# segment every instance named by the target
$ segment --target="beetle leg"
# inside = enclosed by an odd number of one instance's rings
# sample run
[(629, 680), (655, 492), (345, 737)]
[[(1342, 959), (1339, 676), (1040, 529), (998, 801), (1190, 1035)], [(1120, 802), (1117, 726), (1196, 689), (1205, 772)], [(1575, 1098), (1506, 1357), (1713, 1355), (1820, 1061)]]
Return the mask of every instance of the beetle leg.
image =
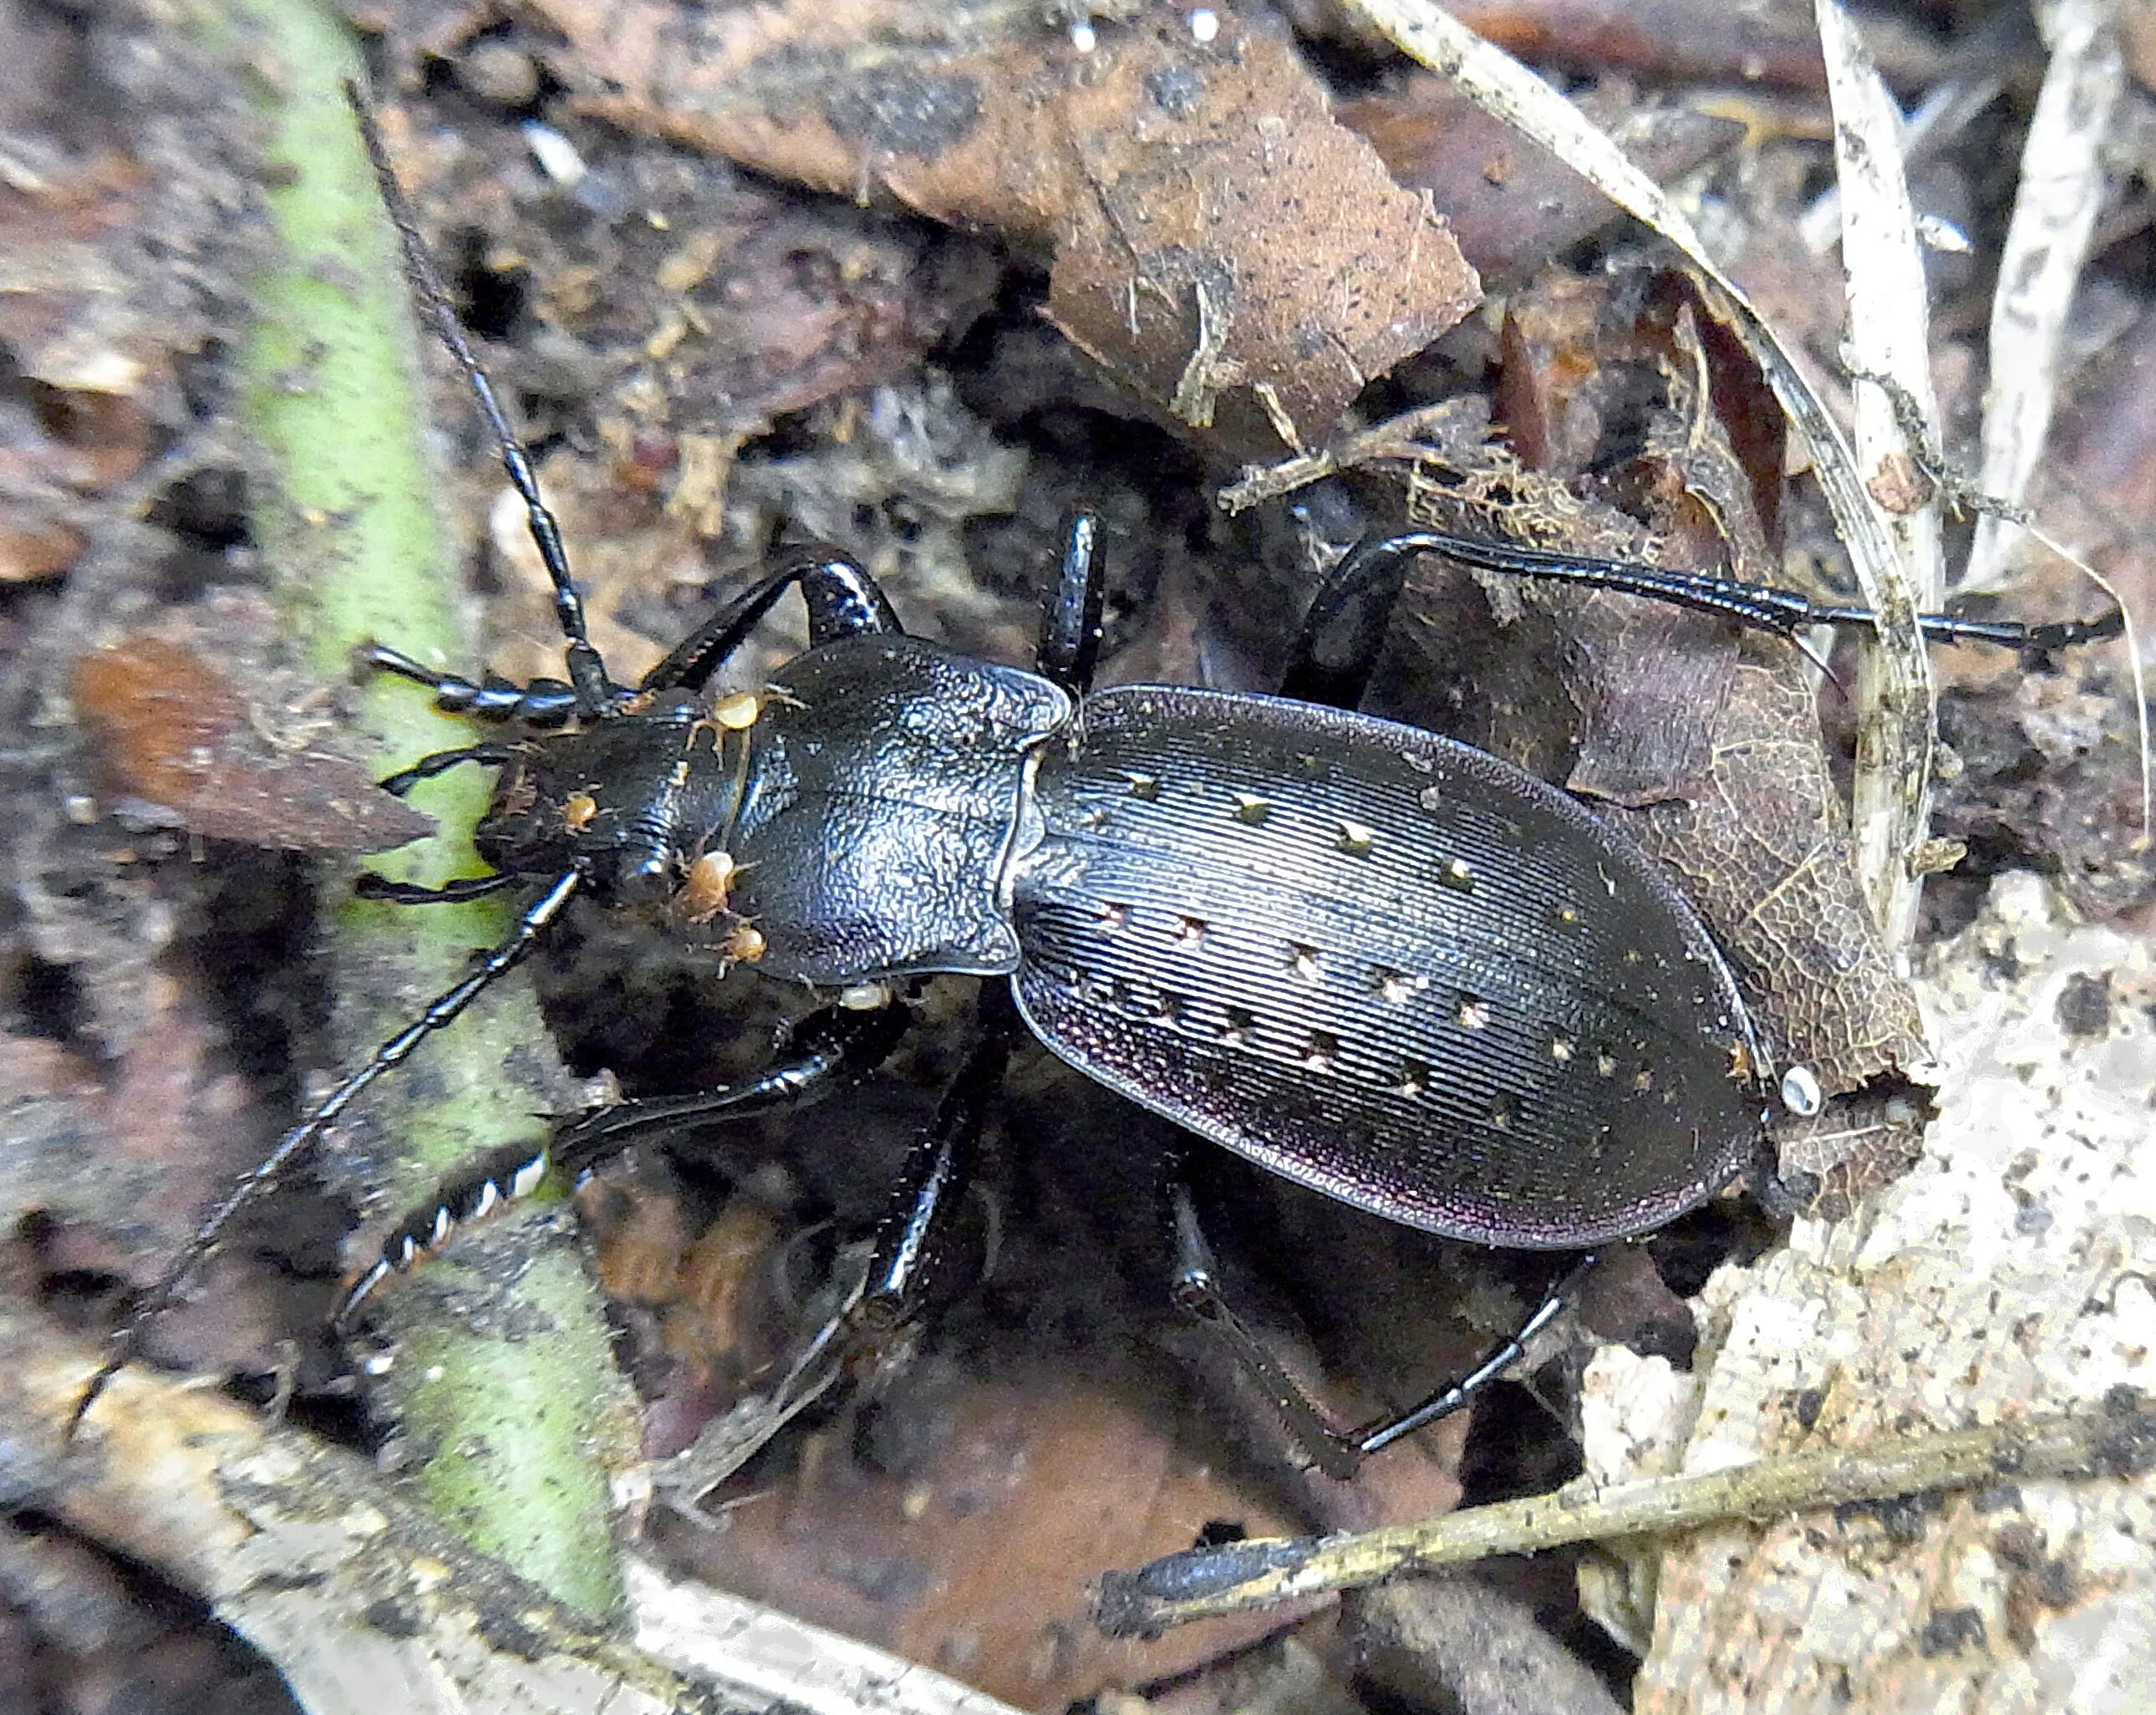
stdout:
[(983, 1034), (940, 1102), (934, 1121), (910, 1151), (890, 1212), (876, 1235), (864, 1290), (850, 1320), (872, 1348), (919, 1319), (947, 1277), (956, 1218), (978, 1172), (983, 1127), (1022, 1028), (1006, 988), (984, 983), (978, 1008)]
[[(1482, 570), (1584, 584), (1654, 598), (1785, 636), (1812, 625), (1875, 625), (1876, 616), (1864, 608), (1820, 603), (1794, 590), (1730, 579), (1712, 573), (1684, 571), (1434, 531), (1415, 531), (1359, 542), (1342, 566), (1365, 553), (1405, 561), (1417, 552), (1431, 552)], [(1928, 639), (1952, 643), (1979, 642), (2039, 651), (2097, 640), (2117, 634), (2123, 626), (2123, 614), (2093, 621), (2033, 625), (1970, 619), (1937, 614), (1917, 615), (1917, 623)]]
[(399, 881), (365, 871), (355, 879), (354, 896), (367, 900), (406, 906), (463, 902), (520, 885), (520, 877), (506, 872), (475, 877), (455, 878), (438, 888)]
[(561, 875), (524, 911), (510, 933), (483, 958), (469, 976), (432, 1000), (418, 1018), (379, 1046), (367, 1062), (338, 1083), (295, 1127), (286, 1132), (263, 1161), (238, 1180), (156, 1281), (138, 1297), (112, 1337), (111, 1353), (85, 1387), (68, 1426), (71, 1435), (114, 1375), (134, 1357), (143, 1327), (172, 1303), (183, 1284), (214, 1252), (232, 1219), (275, 1186), (369, 1085), (404, 1061), (429, 1035), (449, 1025), (489, 986), (522, 961), (547, 928), (559, 917), (583, 881), (580, 871), (570, 870)]
[(515, 753), (511, 746), (497, 743), (485, 743), (433, 753), (376, 783), (381, 789), (402, 798), (417, 783), (468, 763), (482, 766), (500, 766), (510, 761)]
[(1178, 1164), (1168, 1185), (1175, 1255), (1173, 1293), (1178, 1308), (1221, 1338), (1239, 1365), (1270, 1399), (1290, 1431), (1324, 1475), (1342, 1481), (1353, 1477), (1363, 1459), (1460, 1410), (1526, 1354), (1527, 1343), (1557, 1317), (1599, 1259), (1590, 1253), (1568, 1268), (1519, 1330), (1493, 1346), (1471, 1372), (1404, 1411), (1383, 1417), (1350, 1431), (1332, 1424), (1229, 1303), (1218, 1286), (1216, 1265), (1199, 1222), (1193, 1194)]
[(1389, 1418), (1379, 1419), (1358, 1430), (1353, 1438), (1362, 1454), (1372, 1454), (1464, 1408), (1483, 1389), (1525, 1355), (1526, 1345), (1561, 1312), (1599, 1259), (1591, 1252), (1578, 1261), (1549, 1289), (1541, 1304), (1516, 1332), (1493, 1346), (1473, 1370), (1415, 1406)]
[(1199, 1221), (1194, 1197), (1178, 1158), (1171, 1168), (1167, 1189), (1174, 1254), (1171, 1291), (1174, 1305), (1194, 1322), (1219, 1337), (1237, 1363), (1271, 1403), (1291, 1434), (1323, 1474), (1341, 1481), (1353, 1478), (1364, 1452), (1356, 1436), (1333, 1425), (1238, 1314), (1219, 1289), (1215, 1261)]
[(622, 1101), (588, 1113), (561, 1129), (553, 1145), (556, 1164), (566, 1173), (579, 1175), (637, 1144), (660, 1141), (685, 1148), (689, 1134), (735, 1119), (814, 1102), (871, 1071), (891, 1053), (911, 1019), (904, 1007), (896, 1005), (866, 1012), (832, 1006), (807, 1015), (791, 1027), (774, 1062), (744, 1081), (681, 1096)]
[(1037, 670), (1077, 700), (1091, 690), (1101, 645), (1104, 591), (1101, 562), (1101, 525), (1096, 515), (1078, 511), (1069, 517), (1058, 583), (1045, 607), (1036, 655)]
[(901, 1008), (893, 1007), (870, 1013), (831, 1008), (812, 1014), (794, 1026), (778, 1059), (753, 1076), (724, 1087), (683, 1096), (617, 1103), (588, 1114), (559, 1129), (549, 1143), (536, 1149), (525, 1144), (492, 1151), (462, 1166), (392, 1229), (377, 1259), (346, 1289), (332, 1319), (341, 1331), (391, 1273), (409, 1271), (446, 1244), (457, 1228), (528, 1194), (554, 1172), (574, 1182), (635, 1144), (816, 1101), (875, 1068), (893, 1049), (909, 1019)]
[(677, 688), (701, 690), (747, 639), (767, 611), (787, 590), (798, 584), (807, 609), (811, 646), (860, 634), (902, 634), (903, 628), (875, 579), (854, 560), (826, 543), (811, 542), (787, 547), (776, 569), (735, 597), (679, 643), (641, 681), (642, 691)]
[[(539, 679), (522, 686), (490, 673), (478, 684), (457, 675), (434, 670), (388, 645), (370, 640), (354, 651), (354, 665), (362, 670), (389, 672), (428, 688), (439, 709), (490, 721), (518, 721), (538, 727), (560, 727), (578, 713), (578, 697), (572, 686), (554, 679)], [(626, 688), (616, 687), (620, 697), (630, 695)]]
[(1380, 655), (1415, 547), (1399, 546), (1409, 538), (1367, 538), (1348, 551), (1322, 579), (1301, 624), (1280, 694), (1293, 700), (1353, 710), (1358, 707)]

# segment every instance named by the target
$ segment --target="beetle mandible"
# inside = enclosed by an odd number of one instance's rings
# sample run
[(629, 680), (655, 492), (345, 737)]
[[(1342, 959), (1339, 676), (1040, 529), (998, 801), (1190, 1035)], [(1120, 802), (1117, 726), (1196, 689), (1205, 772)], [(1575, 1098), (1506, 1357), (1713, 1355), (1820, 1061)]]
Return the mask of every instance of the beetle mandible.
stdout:
[[(426, 685), (441, 706), (517, 727), (517, 735), (429, 756), (381, 783), (393, 793), (466, 763), (501, 771), (475, 844), (493, 873), (437, 890), (362, 877), (364, 895), (417, 905), (542, 883), (507, 938), (330, 1092), (219, 1204), (131, 1313), (78, 1408), (77, 1420), (238, 1213), (307, 1151), (356, 1097), (524, 958), (576, 895), (657, 913), (715, 959), (808, 985), (824, 997), (762, 1073), (714, 1091), (603, 1107), (560, 1128), (546, 1153), (505, 1152), (472, 1163), (398, 1225), (339, 1313), (550, 1170), (581, 1173), (637, 1141), (812, 1100), (865, 1075), (892, 1052), (908, 1019), (894, 985), (937, 973), (985, 978), (980, 1037), (908, 1167), (857, 1297), (826, 1335), (870, 1345), (916, 1319), (931, 1298), (952, 1210), (963, 1199), (989, 1097), (1025, 1029), (1076, 1069), (1203, 1137), (1328, 1196), (1431, 1234), (1504, 1247), (1580, 1250), (1651, 1231), (1717, 1193), (1753, 1158), (1775, 1101), (1803, 1111), (1818, 1100), (1802, 1067), (1776, 1079), (1732, 968), (1691, 905), (1650, 859), (1565, 793), (1468, 745), (1355, 711), (1414, 555), (1650, 595), (1779, 633), (1872, 617), (1771, 588), (1421, 531), (1365, 541), (1329, 573), (1303, 622), (1279, 696), (1149, 685), (1091, 690), (1102, 609), (1097, 525), (1073, 521), (1031, 671), (976, 660), (908, 634), (870, 576), (835, 550), (803, 545), (686, 638), (633, 689), (615, 684), (591, 642), (557, 525), (439, 280), (367, 114), (353, 98), (418, 299), (476, 395), (552, 583), (569, 678), (520, 685), (438, 673), (381, 644), (365, 660)], [(1310, 1403), (1220, 1295), (1189, 1189), (1176, 1171), (1168, 1188), (1177, 1303), (1221, 1333), (1316, 1463), (1331, 1475), (1463, 1404), (1552, 1317), (1578, 1269), (1470, 1376), (1377, 1423), (1343, 1430)], [(782, 595), (799, 591), (811, 644), (757, 693), (714, 693), (711, 683)], [(1928, 636), (2047, 648), (2104, 634), (2107, 624), (2030, 627), (1924, 616)]]

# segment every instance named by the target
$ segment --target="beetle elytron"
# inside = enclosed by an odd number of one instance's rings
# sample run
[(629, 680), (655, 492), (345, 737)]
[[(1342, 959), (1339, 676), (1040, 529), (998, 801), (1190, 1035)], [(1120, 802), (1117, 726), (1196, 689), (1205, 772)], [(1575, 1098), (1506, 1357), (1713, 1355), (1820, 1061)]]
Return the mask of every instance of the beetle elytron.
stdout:
[[(1095, 526), (1075, 522), (1033, 672), (977, 660), (906, 634), (875, 582), (835, 552), (803, 547), (682, 642), (634, 691), (613, 683), (591, 643), (553, 517), (460, 327), (363, 110), (361, 122), (420, 300), (479, 398), (553, 583), (570, 677), (522, 687), (439, 674), (380, 645), (367, 660), (429, 686), (442, 706), (517, 725), (521, 736), (432, 756), (383, 783), (393, 792), (465, 763), (501, 771), (476, 844), (494, 874), (436, 891), (362, 877), (367, 895), (415, 904), (542, 882), (509, 937), (325, 1098), (221, 1204), (127, 1320), (78, 1418), (239, 1209), (311, 1147), (355, 1098), (522, 958), (577, 893), (655, 911), (715, 958), (811, 985), (827, 996), (763, 1074), (711, 1093), (603, 1108), (557, 1133), (552, 1164), (580, 1172), (636, 1139), (790, 1104), (841, 1086), (887, 1056), (906, 1022), (891, 984), (936, 972), (986, 978), (981, 1038), (909, 1169), (858, 1299), (827, 1334), (871, 1343), (922, 1309), (988, 1104), (1021, 1023), (1071, 1065), (1198, 1134), (1327, 1195), (1427, 1232), (1507, 1247), (1581, 1250), (1655, 1229), (1717, 1192), (1752, 1158), (1778, 1086), (1734, 976), (1694, 910), (1654, 864), (1563, 793), (1466, 745), (1354, 712), (1409, 559), (1428, 549), (1476, 565), (1650, 593), (1774, 630), (1870, 617), (1750, 585), (1421, 532), (1364, 542), (1334, 569), (1306, 619), (1281, 697), (1147, 685), (1091, 692), (1101, 605)], [(1351, 1432), (1324, 1421), (1219, 1297), (1188, 1189), (1173, 1176), (1177, 1302), (1222, 1332), (1317, 1464), (1332, 1474), (1459, 1405), (1557, 1308), (1556, 1297), (1471, 1376), (1408, 1411)], [(480, 1161), (399, 1225), (344, 1307), (547, 1171), (527, 1150)], [(799, 589), (812, 644), (758, 693), (714, 694), (710, 682), (780, 596)], [(2101, 627), (2017, 628), (1928, 618), (1931, 634), (2014, 644), (2072, 642)]]

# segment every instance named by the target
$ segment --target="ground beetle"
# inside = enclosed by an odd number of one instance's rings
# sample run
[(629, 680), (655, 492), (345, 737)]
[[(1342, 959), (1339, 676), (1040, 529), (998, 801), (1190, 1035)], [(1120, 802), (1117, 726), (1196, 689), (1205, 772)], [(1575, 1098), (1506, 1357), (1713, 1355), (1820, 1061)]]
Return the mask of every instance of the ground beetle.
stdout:
[[(1465, 744), (1354, 712), (1414, 555), (1645, 593), (1778, 632), (1871, 616), (1750, 584), (1424, 532), (1368, 541), (1345, 556), (1313, 601), (1279, 697), (1152, 685), (1091, 691), (1101, 611), (1096, 525), (1074, 521), (1032, 672), (975, 660), (906, 634), (873, 579), (836, 551), (803, 546), (682, 642), (633, 690), (613, 684), (591, 643), (557, 531), (362, 112), (362, 123), (419, 300), (479, 398), (553, 583), (570, 678), (522, 686), (440, 674), (379, 644), (367, 662), (425, 685), (443, 707), (519, 727), (521, 736), (430, 756), (382, 783), (393, 792), (466, 763), (501, 770), (476, 844), (495, 873), (435, 891), (362, 876), (365, 895), (414, 905), (543, 883), (510, 937), (323, 1100), (224, 1200), (130, 1317), (81, 1409), (132, 1350), (134, 1333), (213, 1249), (227, 1224), (378, 1078), (521, 960), (578, 893), (654, 912), (713, 957), (813, 986), (828, 1003), (795, 1025), (773, 1065), (743, 1083), (685, 1097), (617, 1104), (567, 1123), (538, 1158), (523, 1149), (475, 1163), (400, 1224), (344, 1307), (553, 1168), (578, 1174), (634, 1142), (815, 1098), (884, 1060), (907, 1022), (893, 985), (937, 972), (1009, 981), (984, 985), (979, 1040), (910, 1163), (858, 1297), (821, 1338), (834, 1348), (873, 1346), (926, 1307), (990, 1097), (1024, 1029), (1102, 1084), (1280, 1174), (1384, 1218), (1444, 1236), (1506, 1247), (1580, 1250), (1653, 1230), (1716, 1193), (1753, 1156), (1772, 1104), (1816, 1105), (1801, 1067), (1775, 1078), (1734, 974), (1693, 908), (1654, 862), (1563, 792)], [(1179, 1164), (1167, 1175), (1178, 1304), (1223, 1334), (1317, 1463), (1331, 1474), (1461, 1404), (1557, 1311), (1563, 1288), (1471, 1375), (1410, 1409), (1353, 1431), (1327, 1423), (1222, 1298)], [(758, 693), (712, 694), (708, 685), (781, 595), (799, 589), (812, 644)], [(1927, 617), (1928, 635), (2041, 647), (2080, 640), (2105, 627), (2030, 628)]]

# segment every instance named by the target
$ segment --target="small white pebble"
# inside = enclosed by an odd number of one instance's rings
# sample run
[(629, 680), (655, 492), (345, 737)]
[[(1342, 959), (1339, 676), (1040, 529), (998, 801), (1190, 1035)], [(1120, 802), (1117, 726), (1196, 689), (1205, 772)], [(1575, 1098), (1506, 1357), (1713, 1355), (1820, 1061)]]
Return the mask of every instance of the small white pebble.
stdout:
[(1081, 20), (1070, 24), (1068, 31), (1069, 39), (1073, 49), (1081, 54), (1091, 54), (1097, 46), (1097, 33), (1090, 21)]
[(574, 145), (562, 133), (539, 121), (527, 121), (521, 127), (525, 140), (539, 167), (553, 182), (566, 187), (573, 187), (585, 177), (588, 167)]
[(1817, 1115), (1824, 1106), (1824, 1094), (1816, 1076), (1809, 1066), (1797, 1063), (1785, 1069), (1780, 1080), (1779, 1094), (1784, 1108), (1796, 1117), (1807, 1117)]
[(1219, 17), (1211, 8), (1202, 8), (1191, 12), (1188, 19), (1189, 28), (1194, 41), (1201, 46), (1211, 44), (1217, 37), (1219, 28)]

